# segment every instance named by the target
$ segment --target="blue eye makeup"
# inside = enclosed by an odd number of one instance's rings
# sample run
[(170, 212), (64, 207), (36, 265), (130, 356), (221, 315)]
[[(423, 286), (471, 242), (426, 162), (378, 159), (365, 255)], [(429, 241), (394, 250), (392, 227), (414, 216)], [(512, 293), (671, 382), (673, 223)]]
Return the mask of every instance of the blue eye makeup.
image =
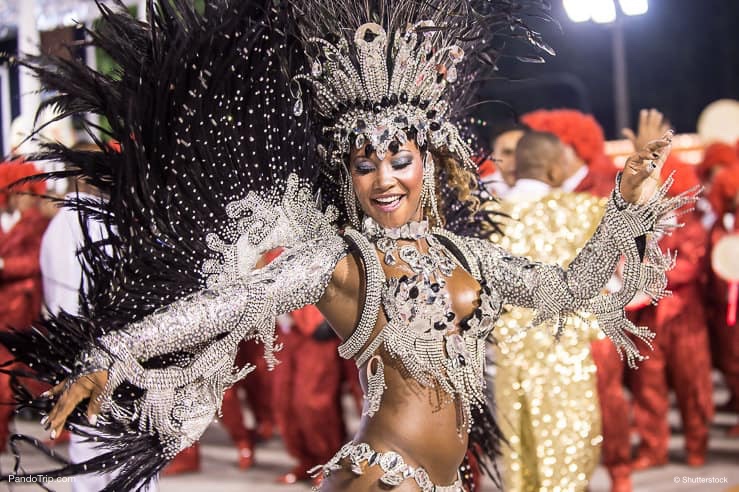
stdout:
[(392, 167), (396, 169), (401, 169), (406, 167), (413, 162), (413, 155), (407, 152), (404, 152), (394, 156), (391, 162)]
[(393, 168), (397, 169), (401, 169), (406, 167), (413, 163), (413, 159), (411, 158), (403, 158), (401, 159), (393, 160), (392, 163)]
[(375, 170), (375, 165), (370, 161), (364, 160), (360, 160), (362, 161), (355, 162), (354, 167), (356, 172), (360, 174), (367, 174)]

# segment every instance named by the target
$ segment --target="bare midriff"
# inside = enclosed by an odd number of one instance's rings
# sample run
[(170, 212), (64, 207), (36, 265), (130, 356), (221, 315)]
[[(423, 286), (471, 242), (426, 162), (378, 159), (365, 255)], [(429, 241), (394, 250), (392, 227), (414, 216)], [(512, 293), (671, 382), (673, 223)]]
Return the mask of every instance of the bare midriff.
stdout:
[[(451, 485), (457, 478), (458, 470), (467, 449), (468, 437), (466, 431), (461, 425), (461, 413), (455, 400), (447, 393), (437, 387), (425, 387), (406, 374), (401, 361), (394, 360), (380, 348), (376, 353), (384, 361), (386, 389), (379, 410), (371, 417), (363, 416), (358, 430), (352, 441), (356, 443), (366, 442), (377, 452), (392, 451), (399, 453), (409, 465), (424, 468), (436, 485)], [(462, 268), (457, 268), (447, 282), (447, 289), (450, 295), (453, 309), (459, 321), (472, 313), (479, 303), (480, 285)], [(363, 474), (357, 476), (347, 468), (333, 473), (323, 483), (321, 491), (385, 490), (378, 481), (383, 472), (378, 466), (367, 467)], [(411, 478), (392, 490), (400, 492), (418, 490), (418, 486)], [(399, 277), (409, 272), (382, 264), (386, 277)], [(367, 363), (359, 369), (360, 379), (365, 393), (367, 386)], [(388, 321), (381, 311), (373, 335), (377, 334)]]

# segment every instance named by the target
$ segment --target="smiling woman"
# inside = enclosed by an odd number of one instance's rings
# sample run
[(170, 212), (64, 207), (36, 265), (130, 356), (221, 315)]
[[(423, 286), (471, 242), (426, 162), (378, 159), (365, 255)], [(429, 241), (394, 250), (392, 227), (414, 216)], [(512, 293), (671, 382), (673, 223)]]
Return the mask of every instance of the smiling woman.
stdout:
[[(86, 309), (80, 317), (62, 315), (47, 322), (43, 330), (0, 335), (0, 341), (54, 387), (40, 399), (23, 393), (21, 401), (48, 414), (43, 421), (54, 437), (64, 428), (97, 438), (108, 452), (92, 461), (54, 471), (58, 475), (122, 468), (109, 490), (132, 490), (153, 477), (169, 459), (198, 440), (218, 412), (225, 389), (249, 373), (250, 367), (233, 367), (239, 341), (251, 337), (263, 343), (268, 364), (276, 363), (275, 316), (314, 303), (341, 338), (340, 356), (354, 359), (366, 394), (359, 431), (327, 464), (317, 467), (324, 491), (374, 490), (377, 486), (428, 492), (459, 492), (473, 486), (465, 453), (476, 453), (485, 470), (492, 471), (500, 439), (484, 388), (486, 342), (505, 303), (536, 309), (534, 324), (550, 322), (560, 331), (561, 315), (579, 310), (592, 312), (632, 366), (642, 358), (627, 332), (648, 341), (652, 333), (623, 319), (623, 307), (641, 287), (656, 299), (664, 294), (664, 271), (670, 263), (644, 235), (665, 226), (661, 217), (693, 200), (687, 194), (668, 199), (647, 180), (670, 143), (667, 137), (631, 157), (594, 235), (567, 269), (517, 258), (487, 241), (458, 236), (443, 228), (444, 204), (438, 198), (440, 188), (451, 185), (462, 201), (470, 199), (472, 152), (456, 124), (473, 93), (474, 82), (495, 65), (499, 33), (528, 40), (537, 51), (549, 49), (521, 18), (536, 1), (413, 0), (366, 2), (326, 0), (287, 2), (230, 0), (209, 3), (203, 18), (186, 0), (160, 1), (150, 24), (141, 24), (124, 15), (107, 15), (102, 32), (90, 34), (121, 60), (120, 79), (110, 79), (68, 62), (32, 65), (45, 83), (62, 94), (55, 101), (72, 113), (94, 109), (112, 122), (111, 136), (121, 142), (121, 152), (80, 153), (49, 145), (46, 158), (63, 158), (79, 167), (78, 173), (110, 193), (110, 200), (93, 211), (87, 201), (70, 204), (106, 218), (112, 244), (88, 243), (83, 251), (94, 287), (85, 292)], [(599, 294), (622, 256), (626, 258), (623, 291), (609, 296)], [(254, 269), (260, 253), (281, 246), (286, 251), (266, 267)]]
[(394, 153), (389, 151), (381, 161), (369, 144), (360, 149), (353, 150), (351, 160), (352, 181), (355, 192), (363, 213), (384, 227), (398, 227), (412, 220), (421, 221), (423, 211), (421, 201), (424, 171), (423, 159), (415, 142), (409, 140)]

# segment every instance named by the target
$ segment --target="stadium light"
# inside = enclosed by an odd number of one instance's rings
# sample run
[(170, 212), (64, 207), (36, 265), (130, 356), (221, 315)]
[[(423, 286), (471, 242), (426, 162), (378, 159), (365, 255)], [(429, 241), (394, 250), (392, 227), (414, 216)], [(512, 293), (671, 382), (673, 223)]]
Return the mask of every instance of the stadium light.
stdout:
[(629, 111), (630, 107), (626, 58), (626, 50), (624, 37), (624, 17), (642, 15), (648, 12), (648, 0), (618, 0), (618, 6), (615, 0), (562, 0), (563, 6), (567, 15), (572, 22), (581, 23), (591, 21), (600, 24), (608, 24), (611, 32), (612, 46), (614, 99), (616, 129), (629, 127)]
[(566, 12), (571, 21), (578, 23), (587, 21), (591, 19), (591, 8), (589, 0), (563, 0), (563, 5)]
[(633, 16), (642, 15), (648, 12), (648, 0), (619, 0), (619, 4), (622, 12), (628, 16)]
[(591, 3), (591, 16), (593, 21), (597, 23), (604, 24), (613, 23), (617, 17), (616, 6), (613, 0), (593, 0)]

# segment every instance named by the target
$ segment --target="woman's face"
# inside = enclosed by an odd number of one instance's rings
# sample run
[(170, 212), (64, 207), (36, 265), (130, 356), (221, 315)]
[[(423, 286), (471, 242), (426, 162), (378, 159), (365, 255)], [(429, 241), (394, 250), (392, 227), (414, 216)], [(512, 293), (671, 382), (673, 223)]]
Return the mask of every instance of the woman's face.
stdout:
[(384, 227), (399, 227), (412, 220), (421, 220), (422, 214), (420, 203), (423, 179), (423, 166), (421, 154), (415, 142), (409, 140), (399, 148), (397, 153), (387, 152), (384, 159), (380, 160), (374, 152), (366, 156), (365, 147), (353, 149), (350, 159), (350, 171), (354, 189), (363, 212)]

